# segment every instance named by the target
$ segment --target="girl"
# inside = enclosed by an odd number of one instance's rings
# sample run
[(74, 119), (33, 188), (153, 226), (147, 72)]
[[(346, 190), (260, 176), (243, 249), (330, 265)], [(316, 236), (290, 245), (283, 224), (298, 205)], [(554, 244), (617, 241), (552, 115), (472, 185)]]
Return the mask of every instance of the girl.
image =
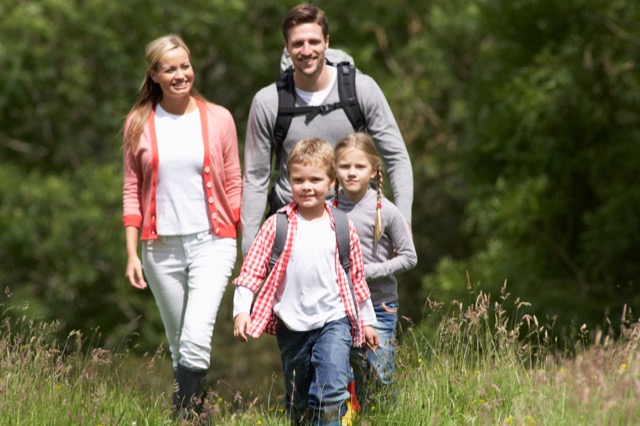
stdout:
[[(147, 287), (146, 277), (160, 312), (170, 349), (176, 383), (173, 396), (174, 415), (185, 418), (190, 413), (192, 398), (199, 395), (210, 364), (211, 339), (218, 308), (236, 260), (236, 242), (241, 196), (241, 177), (235, 124), (230, 113), (223, 107), (207, 102), (194, 88), (194, 74), (188, 48), (179, 36), (171, 34), (152, 41), (146, 49), (147, 70), (136, 102), (127, 116), (124, 128), (124, 153), (123, 220), (126, 239), (127, 263), (125, 276), (133, 287), (141, 290)], [(138, 256), (139, 231), (142, 239), (142, 261)]]
[[(364, 263), (365, 277), (370, 290), (377, 321), (374, 327), (379, 337), (379, 348), (375, 351), (365, 351), (360, 348), (353, 348), (351, 354), (351, 362), (354, 373), (356, 393), (359, 402), (364, 405), (368, 398), (368, 380), (370, 376), (385, 385), (393, 383), (395, 346), (395, 330), (397, 322), (398, 297), (397, 282), (394, 273), (412, 269), (418, 261), (409, 225), (397, 207), (383, 196), (382, 191), (383, 180), (380, 157), (376, 149), (372, 137), (365, 133), (354, 133), (339, 140), (335, 148), (337, 169), (334, 205), (345, 212), (354, 224), (360, 240)], [(375, 191), (370, 185), (372, 179), (376, 186)]]

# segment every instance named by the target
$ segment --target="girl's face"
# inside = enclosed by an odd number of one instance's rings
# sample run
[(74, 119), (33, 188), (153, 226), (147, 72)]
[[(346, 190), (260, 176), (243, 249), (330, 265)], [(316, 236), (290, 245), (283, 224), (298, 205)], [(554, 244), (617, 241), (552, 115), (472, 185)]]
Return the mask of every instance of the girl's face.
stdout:
[(353, 148), (346, 148), (339, 153), (337, 164), (337, 178), (342, 189), (346, 197), (352, 201), (357, 202), (364, 196), (369, 187), (370, 180), (376, 176), (377, 171), (373, 169), (372, 165), (363, 151)]
[(163, 98), (189, 96), (194, 80), (194, 72), (190, 62), (189, 56), (185, 49), (178, 47), (167, 52), (161, 57), (155, 70), (151, 71), (150, 75), (154, 82), (160, 86), (163, 93)]

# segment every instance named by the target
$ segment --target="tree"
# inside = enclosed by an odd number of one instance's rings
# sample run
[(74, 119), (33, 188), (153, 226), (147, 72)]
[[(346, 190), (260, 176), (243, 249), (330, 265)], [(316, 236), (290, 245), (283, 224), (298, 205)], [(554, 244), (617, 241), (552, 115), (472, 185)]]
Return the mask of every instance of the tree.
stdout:
[(487, 1), (480, 2), (479, 21), (482, 37), (478, 40), (471, 77), (464, 81), (469, 108), (468, 138), (460, 145), (459, 167), (469, 190), (469, 202), (466, 214), (466, 229), (473, 242), (473, 255), (463, 260), (448, 259), (440, 263), (437, 273), (425, 280), (428, 287), (451, 288), (453, 282), (460, 282), (466, 268), (484, 288), (495, 289), (507, 278), (517, 295), (534, 303), (536, 312), (544, 317), (559, 316), (565, 324), (576, 318), (591, 324), (601, 323), (607, 314), (618, 320), (623, 304), (638, 308), (637, 276), (640, 271), (633, 257), (640, 247), (640, 239), (633, 231), (640, 221), (639, 191), (631, 175), (640, 165), (636, 141), (639, 135), (639, 81), (636, 66), (640, 45), (636, 22), (640, 15), (640, 9), (635, 3), (623, 1), (577, 0), (563, 2), (545, 1)]

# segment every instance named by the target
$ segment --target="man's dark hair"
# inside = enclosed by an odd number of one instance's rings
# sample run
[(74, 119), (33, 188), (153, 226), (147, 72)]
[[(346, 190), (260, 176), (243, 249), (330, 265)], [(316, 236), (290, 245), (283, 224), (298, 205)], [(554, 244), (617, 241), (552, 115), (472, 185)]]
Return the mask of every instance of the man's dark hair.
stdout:
[(302, 3), (289, 11), (282, 22), (281, 29), (285, 42), (288, 41), (289, 30), (299, 25), (309, 23), (317, 23), (322, 29), (324, 38), (326, 39), (329, 33), (329, 25), (325, 14), (321, 9), (314, 5), (307, 3)]

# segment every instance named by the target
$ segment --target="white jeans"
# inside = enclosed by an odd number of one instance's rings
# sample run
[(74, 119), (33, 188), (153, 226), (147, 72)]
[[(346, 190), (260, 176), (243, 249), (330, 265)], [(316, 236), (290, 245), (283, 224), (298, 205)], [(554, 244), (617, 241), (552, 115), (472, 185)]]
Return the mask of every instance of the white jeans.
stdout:
[(142, 260), (144, 272), (159, 309), (166, 333), (174, 367), (179, 363), (183, 366), (194, 369), (208, 369), (210, 364), (211, 341), (215, 322), (221, 300), (235, 264), (237, 252), (235, 238), (220, 238), (207, 232), (181, 236), (161, 236), (156, 240), (142, 242)]

